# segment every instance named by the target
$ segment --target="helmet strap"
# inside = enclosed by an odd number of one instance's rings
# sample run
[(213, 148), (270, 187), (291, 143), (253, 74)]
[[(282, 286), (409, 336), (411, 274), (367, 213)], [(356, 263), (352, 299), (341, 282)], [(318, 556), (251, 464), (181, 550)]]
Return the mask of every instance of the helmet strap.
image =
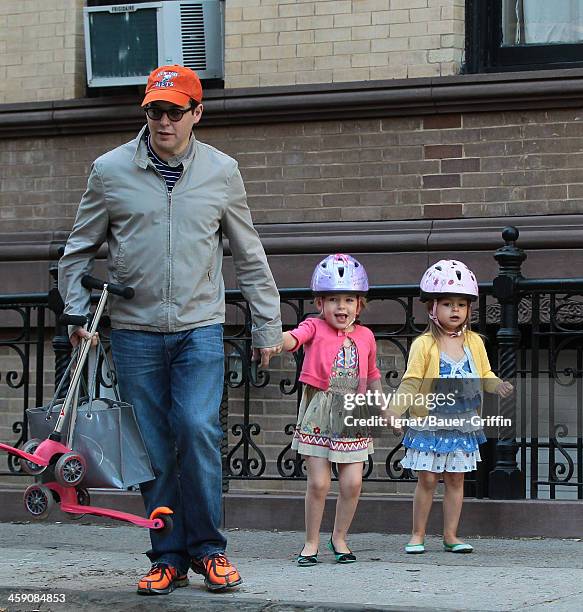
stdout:
[(446, 330), (442, 325), (439, 320), (437, 316), (437, 304), (438, 300), (434, 298), (433, 303), (431, 310), (428, 313), (430, 320), (446, 335), (453, 338), (458, 337), (465, 333), (467, 329), (467, 321), (469, 321), (471, 317), (471, 302), (468, 302), (468, 312), (467, 317), (461, 329), (451, 332)]

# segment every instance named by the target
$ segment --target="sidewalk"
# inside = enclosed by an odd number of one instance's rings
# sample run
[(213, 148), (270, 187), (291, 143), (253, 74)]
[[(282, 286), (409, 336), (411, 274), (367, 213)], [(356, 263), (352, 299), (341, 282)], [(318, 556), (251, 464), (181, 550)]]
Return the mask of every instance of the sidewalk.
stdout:
[[(136, 580), (150, 565), (143, 553), (149, 546), (148, 532), (140, 528), (50, 523), (2, 523), (0, 527), (1, 556), (0, 561), (0, 612), (14, 612), (22, 610), (135, 612), (155, 609), (165, 611), (191, 610), (215, 612), (226, 610), (279, 612), (295, 610), (327, 611), (336, 610), (548, 610), (570, 612), (581, 609), (583, 594), (583, 540), (535, 540), (469, 539), (476, 549), (472, 555), (458, 555), (442, 552), (438, 537), (428, 537), (426, 555), (408, 556), (401, 552), (407, 536), (369, 534), (355, 534), (349, 539), (359, 561), (353, 565), (337, 566), (325, 548), (324, 535), (320, 549), (322, 563), (313, 568), (298, 568), (293, 562), (302, 544), (302, 534), (289, 532), (246, 531), (228, 530), (229, 554), (239, 567), (245, 583), (238, 590), (221, 594), (207, 593), (199, 576), (191, 575), (191, 585), (166, 596), (142, 597), (135, 594)], [(66, 603), (10, 603), (10, 593), (66, 595)]]

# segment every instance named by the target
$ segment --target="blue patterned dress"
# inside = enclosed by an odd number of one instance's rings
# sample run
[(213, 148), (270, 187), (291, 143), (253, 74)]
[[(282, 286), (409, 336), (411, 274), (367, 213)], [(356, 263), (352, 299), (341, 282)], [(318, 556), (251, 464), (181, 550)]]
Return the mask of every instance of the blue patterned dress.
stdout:
[[(434, 426), (420, 424), (408, 429), (403, 439), (403, 445), (407, 449), (405, 457), (401, 461), (402, 467), (419, 471), (424, 470), (436, 473), (447, 472), (468, 472), (476, 469), (477, 462), (481, 461), (479, 445), (486, 441), (483, 429), (471, 418), (479, 415), (481, 404), (481, 393), (476, 366), (468, 348), (464, 347), (465, 356), (457, 362), (444, 353), (440, 353), (440, 378), (437, 382), (435, 392), (448, 393), (448, 379), (465, 379), (455, 383), (455, 388), (461, 391), (454, 404), (436, 407), (432, 412), (441, 422)], [(464, 424), (439, 426), (455, 419)]]

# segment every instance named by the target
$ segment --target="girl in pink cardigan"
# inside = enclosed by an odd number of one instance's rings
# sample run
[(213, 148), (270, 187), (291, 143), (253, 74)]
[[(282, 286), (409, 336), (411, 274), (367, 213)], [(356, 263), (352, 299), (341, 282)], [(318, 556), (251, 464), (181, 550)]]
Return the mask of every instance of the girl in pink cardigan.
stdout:
[[(353, 426), (354, 421), (369, 415), (365, 406), (345, 409), (346, 394), (364, 393), (368, 389), (381, 392), (380, 373), (376, 365), (376, 345), (372, 332), (356, 321), (365, 304), (365, 295), (368, 290), (368, 281), (365, 268), (350, 255), (336, 254), (327, 257), (317, 265), (313, 274), (311, 286), (321, 317), (305, 319), (296, 329), (284, 333), (284, 350), (295, 351), (303, 346), (305, 355), (300, 380), (305, 383), (292, 447), (307, 459), (307, 485), (305, 509), (306, 535), (304, 546), (296, 561), (301, 568), (317, 564), (321, 522), (326, 498), (331, 484), (331, 462), (338, 465), (339, 492), (333, 533), (327, 545), (339, 563), (351, 563), (357, 560), (345, 541), (358, 503), (362, 484), (363, 463), (373, 451), (373, 443), (366, 426)], [(344, 420), (348, 416), (352, 417), (349, 424)]]

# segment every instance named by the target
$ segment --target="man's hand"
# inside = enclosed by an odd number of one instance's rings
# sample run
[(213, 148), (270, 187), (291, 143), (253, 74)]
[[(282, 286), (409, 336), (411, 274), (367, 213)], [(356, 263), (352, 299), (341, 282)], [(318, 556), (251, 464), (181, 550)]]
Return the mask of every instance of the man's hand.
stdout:
[(261, 369), (265, 369), (268, 367), (271, 357), (282, 352), (283, 344), (278, 345), (273, 347), (267, 347), (258, 349), (256, 348), (253, 349), (252, 357), (252, 361), (259, 361), (261, 358), (260, 365)]
[(93, 347), (97, 346), (98, 340), (98, 334), (96, 331), (92, 338), (91, 335), (86, 329), (79, 327), (74, 330), (69, 339), (72, 346), (76, 348), (82, 339), (86, 339), (91, 338), (91, 346)]
[(507, 381), (503, 381), (496, 387), (496, 392), (500, 397), (505, 398), (509, 397), (513, 392), (514, 388), (511, 383)]

